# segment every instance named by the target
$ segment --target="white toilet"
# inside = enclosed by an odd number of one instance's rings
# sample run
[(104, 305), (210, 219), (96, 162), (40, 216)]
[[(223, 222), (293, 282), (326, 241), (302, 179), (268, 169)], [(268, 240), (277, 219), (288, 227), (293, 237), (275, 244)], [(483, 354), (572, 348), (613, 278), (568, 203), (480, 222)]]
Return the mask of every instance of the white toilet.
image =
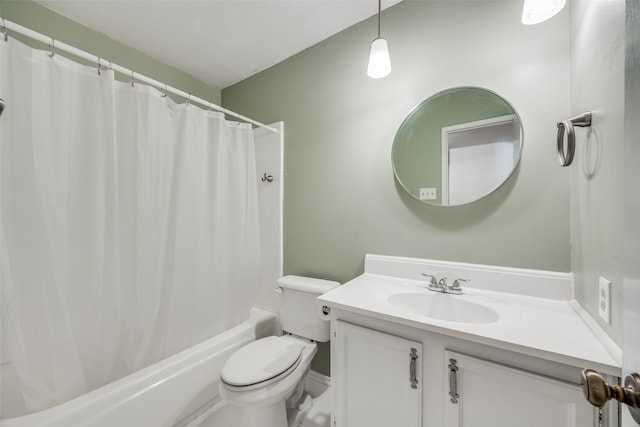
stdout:
[(277, 280), (280, 305), (280, 315), (283, 329), (287, 335), (280, 337), (272, 336), (255, 341), (241, 348), (231, 355), (222, 369), (219, 390), (221, 397), (230, 404), (241, 406), (243, 411), (243, 427), (287, 427), (287, 407), (296, 407), (303, 393), (304, 380), (312, 359), (317, 351), (317, 342), (328, 342), (330, 337), (329, 322), (322, 319), (316, 301), (317, 297), (338, 286), (337, 282), (297, 276), (285, 276)]

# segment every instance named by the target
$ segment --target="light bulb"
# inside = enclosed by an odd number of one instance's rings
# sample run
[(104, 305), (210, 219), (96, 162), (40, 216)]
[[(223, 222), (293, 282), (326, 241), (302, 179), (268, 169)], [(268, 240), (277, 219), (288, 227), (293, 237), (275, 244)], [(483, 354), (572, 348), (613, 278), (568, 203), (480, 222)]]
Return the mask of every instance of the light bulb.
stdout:
[(522, 18), (522, 23), (528, 25), (536, 24), (544, 21), (552, 17), (560, 11), (565, 6), (566, 0), (525, 0), (524, 3)]
[(391, 71), (391, 67), (387, 41), (383, 38), (376, 38), (371, 45), (370, 55), (367, 72), (367, 75), (372, 78), (381, 78), (387, 76)]

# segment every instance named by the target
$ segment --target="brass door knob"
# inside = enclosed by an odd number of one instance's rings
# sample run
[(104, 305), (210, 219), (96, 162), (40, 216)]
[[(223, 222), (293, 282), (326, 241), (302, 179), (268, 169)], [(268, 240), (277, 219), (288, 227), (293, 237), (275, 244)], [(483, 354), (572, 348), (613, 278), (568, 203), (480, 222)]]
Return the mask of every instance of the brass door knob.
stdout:
[(599, 372), (591, 369), (584, 369), (582, 372), (582, 386), (585, 397), (591, 404), (597, 407), (602, 408), (610, 399), (614, 399), (628, 406), (633, 419), (640, 424), (640, 375), (636, 373), (628, 375), (625, 380), (625, 387), (608, 384)]

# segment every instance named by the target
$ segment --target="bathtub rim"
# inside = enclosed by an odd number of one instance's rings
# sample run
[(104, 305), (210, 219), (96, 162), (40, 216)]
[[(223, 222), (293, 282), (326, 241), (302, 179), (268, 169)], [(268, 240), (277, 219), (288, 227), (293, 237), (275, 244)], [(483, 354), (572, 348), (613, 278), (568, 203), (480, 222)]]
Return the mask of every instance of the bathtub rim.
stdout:
[(101, 415), (110, 410), (115, 409), (142, 394), (160, 385), (196, 363), (205, 359), (211, 355), (211, 350), (222, 351), (237, 343), (236, 337), (253, 332), (253, 340), (276, 334), (276, 314), (253, 307), (250, 312), (249, 316), (245, 321), (206, 340), (146, 367), (61, 404), (41, 411), (10, 418), (0, 418), (0, 426), (5, 427), (57, 427), (62, 420), (66, 426), (86, 425), (87, 420)]

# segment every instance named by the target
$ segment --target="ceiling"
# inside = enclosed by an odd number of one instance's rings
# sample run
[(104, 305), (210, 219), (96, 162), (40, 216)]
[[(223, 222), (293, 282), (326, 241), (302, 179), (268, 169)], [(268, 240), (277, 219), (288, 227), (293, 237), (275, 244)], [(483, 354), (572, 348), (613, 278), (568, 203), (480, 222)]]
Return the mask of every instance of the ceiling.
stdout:
[[(211, 85), (223, 89), (273, 65), (377, 13), (378, 2), (374, 0), (36, 0), (41, 4), (83, 25), (91, 28), (163, 62), (171, 65)], [(389, 7), (401, 0), (383, 0), (382, 8)]]

